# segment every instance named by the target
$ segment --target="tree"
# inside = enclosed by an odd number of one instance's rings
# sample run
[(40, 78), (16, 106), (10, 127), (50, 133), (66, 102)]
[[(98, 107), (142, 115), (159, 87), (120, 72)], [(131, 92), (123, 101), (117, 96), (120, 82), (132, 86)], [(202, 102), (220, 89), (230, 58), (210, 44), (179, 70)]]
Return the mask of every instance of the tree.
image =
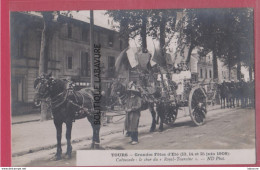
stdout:
[[(60, 27), (61, 26), (54, 22), (55, 17), (57, 17), (57, 20), (60, 15), (63, 15), (73, 17), (69, 11), (65, 12), (53, 11), (42, 11), (40, 12), (43, 18), (43, 25), (41, 37), (41, 46), (40, 50), (39, 67), (39, 75), (46, 74), (48, 73), (48, 69), (49, 47), (54, 34)], [(51, 106), (49, 102), (50, 101), (44, 101), (44, 99), (41, 103), (41, 121), (43, 121), (51, 119)]]
[(129, 38), (134, 38), (138, 35), (140, 35), (141, 39), (141, 44), (143, 48), (143, 50), (147, 48), (147, 39), (146, 34), (148, 19), (147, 20), (150, 10), (114, 10), (112, 11), (107, 11), (106, 14), (113, 18), (115, 21), (120, 23), (119, 29), (120, 35), (120, 36), (127, 44), (128, 45)]
[[(53, 33), (54, 30), (52, 29), (53, 25), (52, 21), (54, 17), (54, 12), (49, 12), (49, 11), (47, 12), (41, 12), (41, 13), (43, 17), (43, 27), (41, 37), (40, 60), (39, 58), (39, 75), (46, 74), (47, 74), (48, 70), (48, 56), (50, 41), (52, 37)], [(51, 106), (49, 102), (44, 100), (42, 100), (41, 105), (41, 121), (43, 121), (51, 119), (51, 114), (52, 114), (51, 110)]]
[(150, 36), (154, 39), (159, 40), (160, 48), (159, 57), (158, 55), (156, 60), (154, 55), (154, 58), (157, 62), (159, 65), (164, 66), (166, 65), (166, 51), (170, 44), (172, 39), (175, 35), (179, 22), (177, 25), (177, 13), (183, 10), (177, 9), (171, 9), (159, 10), (155, 9), (157, 10), (152, 10), (150, 11), (148, 29), (147, 33)]
[[(115, 21), (120, 23), (120, 27), (119, 25), (121, 36), (129, 36), (129, 38), (134, 38), (139, 35), (140, 35), (141, 44), (144, 50), (145, 49), (147, 48), (147, 35), (149, 35), (153, 37), (154, 38), (159, 40), (162, 48), (164, 48), (168, 45), (169, 41), (166, 42), (166, 37), (168, 37), (168, 40), (172, 38), (174, 34), (170, 34), (175, 31), (175, 27), (177, 12), (178, 10), (174, 10), (170, 9), (172, 10), (119, 10), (107, 11), (106, 14), (113, 18)], [(167, 35), (165, 34), (169, 35), (171, 36), (165, 36)], [(121, 28), (123, 27), (124, 29)]]
[(187, 26), (185, 27), (183, 32), (184, 32), (186, 39), (185, 43), (190, 45), (190, 47), (186, 62), (189, 62), (192, 50), (197, 46), (199, 46), (203, 48), (203, 50), (208, 51), (212, 51), (213, 55), (213, 77), (214, 79), (218, 78), (218, 74), (217, 57), (221, 55), (222, 43), (225, 38), (224, 33), (223, 35), (225, 28), (224, 29), (225, 19), (225, 11), (221, 9), (190, 9), (186, 11), (187, 15), (186, 14), (187, 20)]
[[(244, 50), (243, 45), (245, 39), (249, 44), (252, 39), (252, 30), (251, 30), (253, 22), (252, 21), (252, 13), (250, 9), (190, 9), (186, 10), (187, 24), (183, 31), (185, 35), (185, 39), (184, 43), (189, 44), (190, 48), (189, 54), (187, 58), (187, 62), (189, 62), (192, 49), (197, 46), (203, 47), (204, 50), (213, 52), (213, 68), (214, 78), (217, 78), (217, 58), (221, 58), (230, 70), (235, 64), (242, 64), (239, 62), (246, 62), (249, 58), (242, 55)], [(252, 52), (248, 53), (252, 55)]]

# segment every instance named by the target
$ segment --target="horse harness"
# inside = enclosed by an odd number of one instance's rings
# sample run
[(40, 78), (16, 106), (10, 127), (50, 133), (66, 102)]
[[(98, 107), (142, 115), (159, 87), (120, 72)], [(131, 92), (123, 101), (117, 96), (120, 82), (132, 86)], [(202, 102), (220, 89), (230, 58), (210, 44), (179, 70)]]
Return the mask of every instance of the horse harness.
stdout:
[[(75, 119), (80, 119), (85, 117), (89, 115), (91, 115), (91, 109), (89, 109), (84, 106), (85, 100), (85, 98), (83, 94), (79, 92), (78, 91), (76, 95), (76, 91), (72, 89), (67, 89), (62, 92), (58, 94), (58, 95), (51, 99), (51, 106), (53, 110), (61, 106), (65, 103), (67, 102), (71, 104), (72, 105), (77, 108), (76, 110), (73, 114), (73, 121), (75, 121)], [(81, 96), (82, 100), (82, 104), (80, 101), (80, 98)], [(75, 101), (74, 102), (71, 98), (75, 99)], [(92, 104), (91, 102), (91, 106), (93, 106), (93, 102)], [(79, 94), (80, 96), (79, 98)], [(92, 102), (92, 100), (90, 101)]]

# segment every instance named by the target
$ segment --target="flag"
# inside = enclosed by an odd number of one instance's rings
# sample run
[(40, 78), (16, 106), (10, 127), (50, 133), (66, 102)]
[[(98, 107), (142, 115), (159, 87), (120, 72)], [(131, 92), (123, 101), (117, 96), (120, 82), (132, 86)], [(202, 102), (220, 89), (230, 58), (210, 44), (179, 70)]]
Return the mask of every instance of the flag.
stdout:
[(140, 48), (129, 48), (126, 52), (128, 60), (132, 68), (136, 67), (139, 63), (138, 62), (138, 55), (137, 57), (139, 50), (140, 52)]
[(172, 65), (173, 65), (174, 62), (173, 62), (171, 54), (167, 53), (166, 54), (165, 58), (166, 56), (166, 63)]
[(165, 56), (161, 55), (163, 54), (161, 49), (155, 49), (154, 53), (152, 57), (152, 60), (156, 63), (161, 66), (166, 66), (166, 61)]
[(119, 74), (126, 72), (127, 72), (130, 67), (130, 66), (127, 56), (126, 51), (129, 49), (127, 48), (125, 49), (121, 52), (117, 58), (115, 63), (115, 67), (116, 73), (121, 73)]
[(149, 62), (151, 57), (150, 53), (138, 53), (137, 57), (138, 55), (138, 62), (140, 66), (141, 69), (147, 70), (147, 65)]

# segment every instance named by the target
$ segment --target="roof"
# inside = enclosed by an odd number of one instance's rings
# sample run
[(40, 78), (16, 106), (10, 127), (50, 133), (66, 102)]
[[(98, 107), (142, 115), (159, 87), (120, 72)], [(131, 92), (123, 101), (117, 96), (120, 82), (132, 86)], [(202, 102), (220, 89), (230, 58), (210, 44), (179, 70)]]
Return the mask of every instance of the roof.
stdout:
[[(64, 15), (60, 15), (58, 19), (56, 20), (60, 21), (64, 21), (71, 22), (78, 24), (90, 25), (89, 21), (89, 17), (86, 17), (86, 20), (88, 21), (83, 20), (82, 16), (81, 19), (73, 17), (68, 17)], [(103, 20), (103, 24), (102, 25), (102, 20), (94, 16), (94, 29), (100, 29), (108, 31), (116, 32), (120, 32), (116, 30), (111, 26), (104, 24), (108, 21)], [(37, 18), (43, 18), (43, 17), (40, 12), (36, 12), (32, 11), (30, 12), (12, 12), (14, 13), (18, 13), (22, 15), (25, 15)], [(100, 15), (99, 13), (99, 18), (100, 18), (101, 13)]]

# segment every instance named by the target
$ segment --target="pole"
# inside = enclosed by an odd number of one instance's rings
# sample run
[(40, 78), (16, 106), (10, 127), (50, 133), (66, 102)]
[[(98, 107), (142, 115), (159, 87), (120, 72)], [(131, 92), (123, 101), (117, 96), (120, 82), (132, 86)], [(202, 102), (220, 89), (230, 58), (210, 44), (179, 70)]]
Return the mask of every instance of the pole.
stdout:
[(90, 75), (91, 83), (91, 87), (94, 88), (94, 32), (93, 28), (94, 24), (93, 15), (93, 10), (90, 10)]

